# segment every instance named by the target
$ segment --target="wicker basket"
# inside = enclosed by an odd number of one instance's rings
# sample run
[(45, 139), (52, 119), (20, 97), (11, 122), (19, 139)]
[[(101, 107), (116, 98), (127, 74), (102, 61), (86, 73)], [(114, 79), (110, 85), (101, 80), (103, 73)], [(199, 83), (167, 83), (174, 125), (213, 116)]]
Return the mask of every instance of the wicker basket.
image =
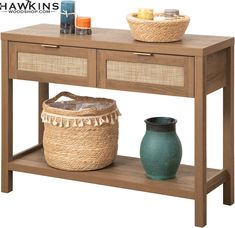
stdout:
[[(182, 16), (184, 15), (179, 16), (175, 19), (159, 21), (141, 19), (137, 18), (137, 14), (136, 13), (132, 13), (132, 14), (127, 15), (127, 20), (129, 24), (131, 31), (132, 36), (137, 40), (141, 41), (150, 42), (171, 42), (181, 40), (187, 28), (190, 21), (190, 18), (187, 16)], [(156, 16), (162, 14), (155, 14)]]
[[(53, 98), (43, 102), (43, 111), (41, 117), (45, 127), (43, 141), (45, 159), (48, 164), (49, 165), (55, 168), (72, 171), (82, 171), (100, 169), (110, 165), (114, 160), (116, 158), (118, 145), (118, 117), (120, 114), (114, 100), (102, 98), (97, 98), (77, 96), (68, 92), (62, 92)], [(63, 96), (64, 96), (73, 100), (58, 102), (57, 100)]]

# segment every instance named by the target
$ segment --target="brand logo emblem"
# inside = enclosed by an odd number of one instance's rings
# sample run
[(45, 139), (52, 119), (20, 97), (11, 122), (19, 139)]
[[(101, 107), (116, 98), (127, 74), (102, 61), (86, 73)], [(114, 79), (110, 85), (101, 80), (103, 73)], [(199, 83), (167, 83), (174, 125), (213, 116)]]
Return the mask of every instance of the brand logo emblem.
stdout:
[(36, 2), (28, 0), (24, 0), (26, 1), (18, 2), (0, 2), (0, 12), (12, 13), (13, 14), (20, 13), (18, 14), (33, 13), (48, 13), (57, 12), (59, 9), (59, 3), (57, 2), (47, 1), (49, 2)]

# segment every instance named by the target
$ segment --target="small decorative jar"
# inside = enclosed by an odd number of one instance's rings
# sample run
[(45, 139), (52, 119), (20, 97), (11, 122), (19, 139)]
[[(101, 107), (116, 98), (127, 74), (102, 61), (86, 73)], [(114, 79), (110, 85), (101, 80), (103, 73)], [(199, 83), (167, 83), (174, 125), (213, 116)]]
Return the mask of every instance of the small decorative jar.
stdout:
[(145, 120), (146, 126), (146, 132), (141, 143), (140, 149), (140, 153), (141, 161), (147, 175), (150, 179), (161, 180), (171, 179), (176, 177), (176, 174), (181, 161), (182, 153), (182, 148), (180, 140), (176, 133), (176, 122), (178, 121), (172, 118), (164, 117), (153, 117)]
[(77, 16), (76, 21), (76, 35), (90, 35), (92, 34), (91, 25), (91, 18), (89, 17), (83, 17)]
[(61, 1), (61, 16), (60, 29), (60, 33), (65, 34), (74, 34), (75, 32), (75, 1), (73, 0), (65, 0)]
[(179, 10), (177, 9), (165, 9), (164, 11), (164, 15), (165, 19), (169, 20), (174, 19), (174, 18), (179, 16)]
[(154, 11), (153, 9), (141, 8), (138, 10), (137, 18), (142, 19), (149, 20), (153, 20), (154, 18)]

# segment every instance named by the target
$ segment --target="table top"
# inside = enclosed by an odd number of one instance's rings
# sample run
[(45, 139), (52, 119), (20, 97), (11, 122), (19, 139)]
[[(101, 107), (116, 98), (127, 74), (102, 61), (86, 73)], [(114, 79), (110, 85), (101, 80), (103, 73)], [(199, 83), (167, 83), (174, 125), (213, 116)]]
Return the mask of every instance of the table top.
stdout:
[(5, 40), (23, 42), (39, 43), (63, 45), (69, 46), (112, 50), (135, 51), (168, 54), (172, 54), (194, 56), (203, 56), (234, 45), (234, 38), (232, 37), (211, 36), (201, 35), (193, 35), (185, 34), (182, 40), (180, 41), (168, 43), (150, 43), (137, 41), (133, 39), (129, 30), (94, 28), (92, 30), (92, 35), (81, 36), (72, 34), (60, 34), (60, 30), (59, 25), (42, 24), (32, 26), (2, 33), (0, 39)]

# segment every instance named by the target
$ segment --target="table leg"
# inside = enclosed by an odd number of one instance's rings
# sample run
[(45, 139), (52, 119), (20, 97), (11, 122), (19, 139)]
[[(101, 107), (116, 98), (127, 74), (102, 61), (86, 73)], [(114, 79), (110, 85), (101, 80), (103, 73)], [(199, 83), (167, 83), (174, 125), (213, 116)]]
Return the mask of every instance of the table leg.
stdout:
[(228, 176), (223, 186), (223, 200), (224, 204), (228, 205), (232, 205), (234, 202), (234, 47), (228, 48), (227, 61), (228, 65), (227, 69), (226, 82), (226, 86), (223, 90), (223, 168), (227, 170)]
[(8, 76), (8, 64), (9, 66), (8, 59), (8, 42), (6, 41), (2, 41), (2, 164), (1, 191), (7, 193), (11, 191), (12, 191), (13, 177), (13, 172), (8, 170), (8, 164), (10, 160), (11, 162), (13, 155), (13, 82)]
[(38, 140), (39, 144), (42, 144), (43, 140), (44, 125), (43, 124), (41, 120), (42, 105), (43, 101), (47, 100), (49, 96), (49, 83), (39, 83), (39, 85), (38, 92), (39, 90), (38, 99), (38, 130)]
[(195, 60), (195, 225), (199, 227), (205, 226), (207, 222), (207, 200), (206, 177), (206, 158), (207, 160), (206, 151), (206, 96), (205, 73), (205, 63), (206, 59), (203, 57), (196, 57)]

